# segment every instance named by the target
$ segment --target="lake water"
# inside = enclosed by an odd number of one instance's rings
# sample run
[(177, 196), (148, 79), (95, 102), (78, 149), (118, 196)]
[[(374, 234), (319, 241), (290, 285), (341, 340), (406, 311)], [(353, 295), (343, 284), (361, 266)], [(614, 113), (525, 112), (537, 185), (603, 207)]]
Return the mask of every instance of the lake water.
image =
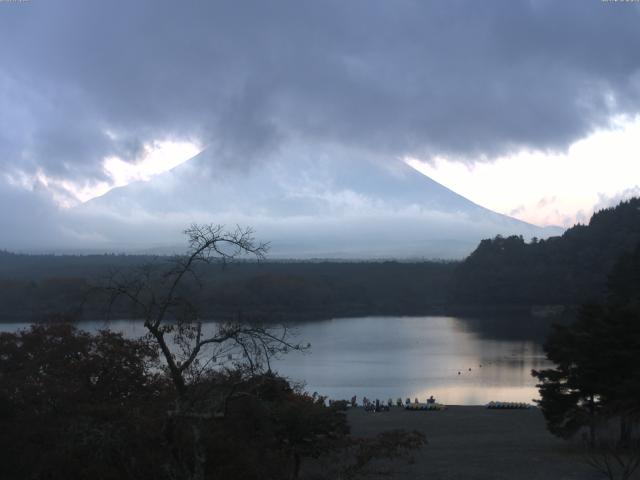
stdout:
[[(273, 369), (294, 381), (304, 381), (309, 392), (316, 391), (333, 399), (347, 399), (356, 394), (359, 400), (364, 396), (373, 399), (417, 397), (422, 402), (431, 394), (440, 402), (459, 405), (480, 405), (492, 400), (529, 402), (539, 396), (530, 370), (548, 367), (541, 344), (549, 325), (542, 320), (529, 318), (477, 319), (426, 316), (422, 317), (377, 317), (345, 318), (303, 323), (294, 326), (295, 340), (301, 343), (311, 342), (311, 349), (306, 353), (292, 352), (273, 362)], [(135, 337), (145, 333), (141, 322), (111, 321), (108, 325), (112, 330), (124, 332), (126, 336)], [(80, 322), (79, 328), (92, 331), (105, 327), (105, 322)], [(25, 324), (0, 324), (0, 330), (13, 331), (26, 325)]]

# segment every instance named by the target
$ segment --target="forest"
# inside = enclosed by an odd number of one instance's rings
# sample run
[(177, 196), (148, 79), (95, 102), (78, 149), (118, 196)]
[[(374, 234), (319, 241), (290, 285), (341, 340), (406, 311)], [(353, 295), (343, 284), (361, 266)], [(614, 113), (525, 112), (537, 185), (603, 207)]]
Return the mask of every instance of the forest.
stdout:
[(533, 239), (528, 243), (521, 237), (512, 236), (483, 240), (473, 253), (456, 267), (451, 284), (450, 298), (453, 303), (468, 304), (521, 305), (576, 305), (589, 301), (600, 301), (605, 293), (607, 276), (620, 256), (633, 250), (640, 241), (640, 198), (635, 198), (613, 207), (596, 212), (587, 225), (576, 225), (565, 232), (562, 236), (541, 240)]
[[(567, 230), (562, 236), (526, 242), (521, 236), (497, 237), (481, 241), (477, 248), (464, 260), (411, 262), (389, 260), (372, 262), (322, 261), (268, 261), (240, 260), (225, 264), (214, 263), (202, 267), (201, 276), (203, 288), (193, 293), (203, 314), (208, 318), (260, 317), (264, 320), (302, 320), (337, 316), (451, 314), (488, 310), (521, 309), (549, 305), (574, 307), (588, 301), (600, 301), (605, 297), (607, 277), (619, 256), (632, 251), (640, 241), (640, 199), (635, 198), (595, 213), (587, 225), (577, 225)], [(78, 319), (102, 319), (107, 314), (100, 287), (116, 273), (170, 261), (170, 257), (159, 257), (140, 255), (31, 255), (0, 252), (0, 321), (38, 321), (56, 313)], [(122, 306), (114, 305), (109, 314), (127, 318), (128, 312)]]

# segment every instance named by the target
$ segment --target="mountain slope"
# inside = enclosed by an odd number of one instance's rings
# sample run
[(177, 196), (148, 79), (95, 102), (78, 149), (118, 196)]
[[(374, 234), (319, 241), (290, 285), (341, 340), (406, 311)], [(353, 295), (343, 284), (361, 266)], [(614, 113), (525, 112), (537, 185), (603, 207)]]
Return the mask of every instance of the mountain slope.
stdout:
[(458, 258), (470, 252), (480, 239), (500, 233), (544, 237), (558, 231), (540, 228), (491, 211), (473, 203), (413, 169), (402, 161), (376, 162), (324, 152), (308, 155), (276, 155), (257, 165), (232, 167), (219, 163), (212, 151), (206, 150), (184, 164), (147, 182), (139, 182), (116, 189), (82, 206), (78, 211), (99, 235), (117, 245), (134, 244), (143, 245), (143, 239), (152, 234), (158, 247), (182, 244), (176, 233), (192, 222), (252, 225), (260, 238), (272, 242), (271, 257), (325, 258), (420, 257)]
[(618, 260), (640, 246), (640, 198), (634, 198), (615, 207), (602, 210), (593, 215), (588, 225), (577, 225), (569, 229), (560, 237), (529, 243), (518, 237), (502, 237), (482, 241), (476, 250), (456, 269), (453, 283), (453, 302), (460, 304), (491, 305), (579, 304), (589, 301), (601, 301), (606, 288), (607, 277)]

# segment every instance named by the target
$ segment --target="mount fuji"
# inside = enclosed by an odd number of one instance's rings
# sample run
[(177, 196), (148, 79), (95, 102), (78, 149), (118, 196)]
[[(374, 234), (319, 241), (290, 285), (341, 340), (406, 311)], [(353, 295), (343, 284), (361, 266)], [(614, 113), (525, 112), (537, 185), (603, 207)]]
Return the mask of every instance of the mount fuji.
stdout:
[(460, 258), (470, 253), (481, 239), (501, 234), (544, 238), (562, 232), (557, 228), (542, 228), (486, 209), (459, 195), (412, 168), (400, 159), (388, 161), (362, 159), (357, 155), (329, 151), (283, 155), (277, 151), (260, 162), (230, 163), (220, 159), (213, 149), (207, 149), (181, 165), (146, 182), (137, 182), (117, 188), (76, 208), (75, 215), (81, 216), (83, 226), (95, 240), (110, 248), (142, 251), (179, 249), (183, 242), (179, 232), (194, 222), (249, 226), (255, 230), (257, 239), (271, 243), (270, 258), (383, 259)]

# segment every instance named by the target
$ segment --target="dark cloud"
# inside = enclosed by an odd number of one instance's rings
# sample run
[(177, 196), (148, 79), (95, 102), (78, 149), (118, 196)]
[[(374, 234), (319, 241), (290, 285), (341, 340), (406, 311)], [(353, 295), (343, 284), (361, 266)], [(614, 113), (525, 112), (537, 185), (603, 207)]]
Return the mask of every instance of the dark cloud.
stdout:
[(102, 179), (101, 161), (105, 155), (118, 155), (134, 162), (144, 143), (163, 138), (194, 139), (213, 147), (226, 164), (244, 164), (271, 154), (288, 141), (341, 145), (386, 156), (443, 154), (465, 159), (488, 157), (523, 148), (559, 150), (598, 127), (606, 127), (614, 114), (637, 114), (640, 108), (640, 10), (638, 5), (587, 0), (563, 1), (424, 2), (420, 1), (226, 2), (143, 0), (132, 2), (37, 1), (0, 4), (0, 164), (5, 171), (16, 169), (32, 172), (38, 168), (57, 178)]
[(0, 211), (0, 225), (2, 226), (1, 249), (10, 248), (15, 251), (30, 251), (43, 248), (43, 239), (47, 239), (46, 247), (54, 249), (63, 245), (69, 240), (58, 223), (59, 212), (52, 204), (52, 200), (48, 191), (41, 185), (36, 185), (33, 190), (26, 190), (19, 186), (0, 182), (0, 203), (3, 207)]

